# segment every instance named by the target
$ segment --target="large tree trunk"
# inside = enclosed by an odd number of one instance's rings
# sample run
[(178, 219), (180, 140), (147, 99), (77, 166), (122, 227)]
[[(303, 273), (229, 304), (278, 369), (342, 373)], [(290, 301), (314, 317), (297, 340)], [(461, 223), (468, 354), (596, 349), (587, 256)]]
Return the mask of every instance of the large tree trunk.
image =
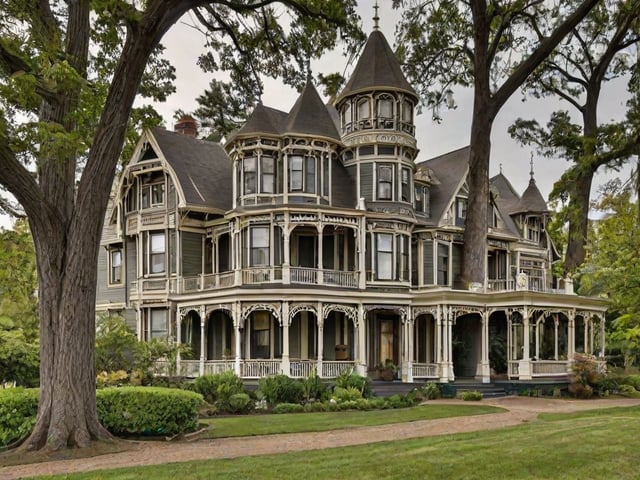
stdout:
[(569, 227), (564, 272), (572, 275), (585, 260), (586, 252), (585, 248), (588, 234), (588, 216), (590, 201), (590, 196), (594, 172), (590, 169), (580, 169), (571, 187), (570, 196), (568, 207), (569, 215)]
[[(75, 166), (75, 161), (59, 164), (52, 158), (41, 171), (42, 204), (36, 206), (26, 191), (18, 198), (27, 211), (36, 247), (38, 270), (41, 337), (40, 401), (36, 424), (32, 433), (25, 443), (26, 449), (44, 449), (53, 450), (68, 447), (86, 447), (93, 440), (110, 438), (110, 434), (99, 424), (96, 407), (94, 349), (95, 339), (95, 301), (97, 277), (97, 263), (102, 226), (118, 160), (125, 137), (128, 118), (149, 56), (167, 29), (189, 8), (198, 2), (175, 1), (151, 2), (144, 17), (128, 35), (95, 133), (84, 171), (77, 186), (72, 173), (69, 177), (69, 165)], [(48, 115), (47, 120), (62, 123), (71, 131), (74, 126), (63, 122), (67, 114), (77, 103), (77, 98), (66, 96), (59, 103), (67, 108), (44, 108), (42, 113)], [(70, 18), (69, 28), (88, 28), (88, 24), (79, 25)], [(78, 2), (86, 7), (88, 2)]]

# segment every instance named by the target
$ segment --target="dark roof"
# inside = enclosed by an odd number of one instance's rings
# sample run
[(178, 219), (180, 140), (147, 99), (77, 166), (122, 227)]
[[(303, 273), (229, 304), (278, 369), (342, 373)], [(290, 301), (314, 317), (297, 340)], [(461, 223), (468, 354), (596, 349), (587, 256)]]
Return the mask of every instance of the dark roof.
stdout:
[(447, 208), (450, 204), (460, 185), (468, 171), (470, 148), (467, 146), (456, 150), (417, 164), (420, 167), (426, 167), (432, 170), (440, 184), (435, 184), (430, 187), (430, 198), (431, 218), (437, 223), (441, 220)]
[(161, 150), (162, 154), (175, 173), (187, 205), (217, 209), (221, 211), (226, 211), (232, 208), (232, 162), (219, 144), (168, 131), (162, 128), (156, 127), (151, 132)]
[(520, 213), (548, 213), (549, 211), (545, 200), (539, 190), (533, 177), (532, 177), (527, 188), (520, 199), (520, 200), (511, 213), (513, 214)]
[(311, 81), (308, 80), (303, 90), (287, 117), (284, 129), (284, 133), (303, 134), (330, 138), (338, 141), (341, 139), (334, 122), (330, 114)]
[(234, 138), (240, 136), (254, 136), (259, 134), (274, 135), (280, 135), (288, 113), (269, 107), (267, 107), (259, 103), (254, 109), (243, 126), (238, 130), (231, 134), (228, 141), (230, 141)]
[(370, 35), (353, 73), (348, 82), (338, 97), (336, 103), (343, 98), (352, 94), (373, 89), (398, 90), (411, 94), (417, 100), (418, 96), (403, 74), (398, 60), (381, 31), (375, 29)]

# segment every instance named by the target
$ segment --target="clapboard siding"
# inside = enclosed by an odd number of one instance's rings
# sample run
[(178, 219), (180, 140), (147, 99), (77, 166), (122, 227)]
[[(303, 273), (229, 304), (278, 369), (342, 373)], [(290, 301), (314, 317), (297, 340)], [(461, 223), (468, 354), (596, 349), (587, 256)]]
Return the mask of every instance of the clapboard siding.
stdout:
[(97, 304), (116, 303), (123, 303), (125, 300), (125, 289), (124, 284), (111, 286), (108, 285), (109, 267), (109, 250), (105, 248), (100, 248), (99, 252), (98, 263), (97, 290)]
[(360, 195), (365, 198), (369, 202), (373, 200), (373, 164), (369, 163), (365, 164), (361, 164), (360, 169)]
[(434, 275), (434, 259), (433, 244), (433, 240), (425, 240), (423, 243), (423, 284), (427, 285), (431, 285), (435, 282), (433, 281)]

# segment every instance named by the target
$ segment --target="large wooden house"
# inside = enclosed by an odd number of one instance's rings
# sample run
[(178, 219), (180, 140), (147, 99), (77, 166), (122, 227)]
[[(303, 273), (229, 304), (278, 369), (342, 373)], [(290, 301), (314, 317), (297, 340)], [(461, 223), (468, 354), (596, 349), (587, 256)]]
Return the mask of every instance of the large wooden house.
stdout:
[(377, 29), (370, 36), (352, 75), (333, 105), (325, 106), (310, 80), (288, 113), (258, 104), (244, 125), (222, 145), (196, 139), (196, 121), (185, 116), (172, 132), (159, 128), (145, 131), (135, 153), (117, 181), (104, 227), (99, 268), (98, 310), (123, 314), (142, 341), (163, 336), (191, 346), (196, 359), (179, 359), (180, 373), (194, 375), (232, 370), (245, 379), (280, 373), (302, 378), (315, 369), (319, 377), (332, 378), (345, 368), (376, 377), (378, 365), (390, 361), (398, 367), (396, 377), (404, 381), (431, 379), (448, 382), (460, 377), (473, 377), (488, 383), (495, 374), (519, 380), (564, 375), (574, 351), (604, 355), (604, 303), (575, 295), (570, 284), (554, 277), (551, 266), (559, 257), (545, 229), (550, 212), (533, 179), (521, 196), (502, 173), (491, 179), (486, 257), (486, 278), (483, 284), (462, 285), (459, 278), (467, 202), (468, 147), (419, 163), (413, 112), (419, 100), (382, 33)]

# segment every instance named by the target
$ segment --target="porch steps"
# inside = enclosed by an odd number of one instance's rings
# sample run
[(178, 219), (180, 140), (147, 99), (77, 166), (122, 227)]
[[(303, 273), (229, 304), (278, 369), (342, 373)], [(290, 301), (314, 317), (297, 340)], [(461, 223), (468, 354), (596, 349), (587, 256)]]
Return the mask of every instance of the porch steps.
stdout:
[(372, 383), (372, 390), (375, 396), (380, 397), (389, 397), (396, 394), (402, 395), (406, 394), (415, 388), (418, 388), (424, 385), (424, 383), (404, 383), (400, 381), (384, 381), (374, 380)]
[[(462, 392), (467, 391), (477, 391), (483, 394), (483, 398), (495, 398), (507, 396), (507, 393), (503, 386), (500, 386), (493, 383), (484, 383), (468, 380), (470, 381), (464, 380), (460, 381), (455, 381), (450, 384), (446, 384), (452, 391), (453, 396), (456, 396)], [(444, 390), (447, 390), (446, 386)]]

